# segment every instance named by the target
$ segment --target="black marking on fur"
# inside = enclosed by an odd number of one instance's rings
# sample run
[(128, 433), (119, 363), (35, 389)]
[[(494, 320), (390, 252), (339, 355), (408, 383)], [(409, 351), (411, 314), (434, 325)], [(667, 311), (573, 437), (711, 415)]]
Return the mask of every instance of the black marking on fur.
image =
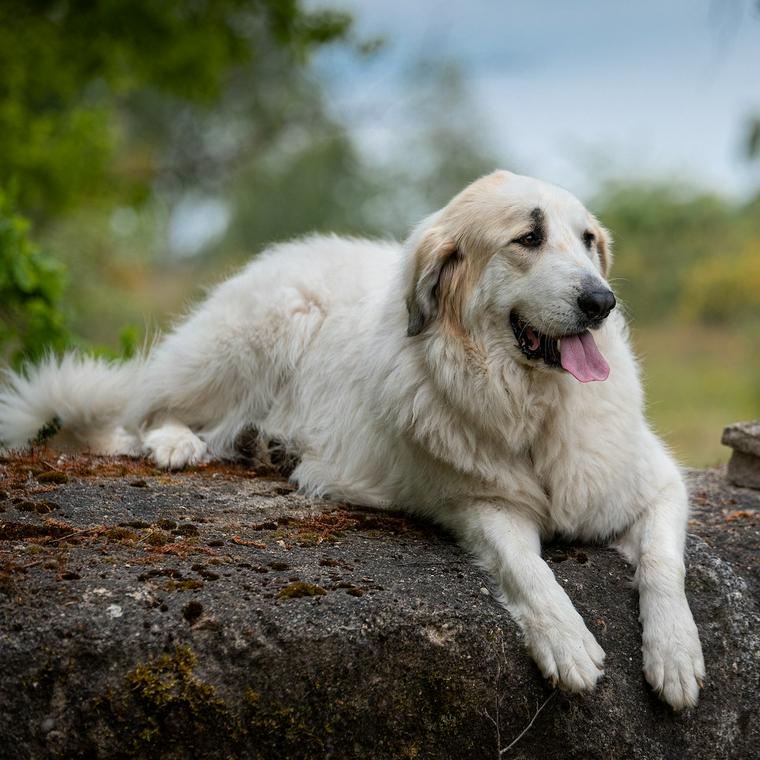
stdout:
[(250, 427), (241, 432), (235, 442), (235, 448), (238, 458), (262, 473), (270, 473), (286, 478), (295, 470), (300, 460), (298, 454), (284, 442), (263, 436), (255, 427)]
[(41, 445), (43, 444), (55, 436), (62, 429), (62, 421), (57, 415), (42, 427), (39, 431), (33, 442), (36, 445)]
[(407, 331), (407, 336), (412, 337), (421, 333), (425, 326), (426, 321), (422, 310), (414, 297), (406, 300), (409, 317)]
[(530, 213), (530, 217), (533, 223), (532, 229), (528, 232), (513, 240), (525, 248), (534, 249), (541, 247), (545, 241), (546, 237), (545, 226), (545, 219), (543, 211), (539, 208), (534, 208)]

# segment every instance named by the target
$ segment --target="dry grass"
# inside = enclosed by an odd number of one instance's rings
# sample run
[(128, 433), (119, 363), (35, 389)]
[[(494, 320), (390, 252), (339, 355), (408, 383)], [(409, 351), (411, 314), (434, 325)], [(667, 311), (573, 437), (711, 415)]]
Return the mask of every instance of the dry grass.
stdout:
[(258, 472), (243, 464), (224, 462), (212, 462), (169, 474), (156, 468), (146, 459), (98, 456), (84, 453), (61, 453), (45, 447), (36, 447), (29, 452), (0, 456), (0, 488), (11, 491), (22, 490), (26, 493), (43, 493), (54, 489), (69, 478), (124, 478), (133, 479), (133, 484), (139, 486), (148, 476), (179, 477), (199, 473), (237, 478), (258, 478)]

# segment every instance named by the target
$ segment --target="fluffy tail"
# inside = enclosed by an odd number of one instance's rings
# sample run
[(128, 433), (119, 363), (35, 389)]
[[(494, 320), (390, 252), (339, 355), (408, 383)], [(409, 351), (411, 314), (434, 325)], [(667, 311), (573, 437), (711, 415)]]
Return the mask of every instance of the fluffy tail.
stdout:
[(5, 387), (0, 388), (0, 449), (22, 449), (38, 440), (60, 432), (55, 441), (56, 447), (61, 443), (67, 448), (87, 448), (98, 453), (113, 454), (133, 454), (138, 440), (120, 428), (120, 420), (137, 383), (141, 365), (140, 360), (123, 363), (114, 363), (70, 353), (58, 359), (52, 356), (18, 373), (7, 370)]

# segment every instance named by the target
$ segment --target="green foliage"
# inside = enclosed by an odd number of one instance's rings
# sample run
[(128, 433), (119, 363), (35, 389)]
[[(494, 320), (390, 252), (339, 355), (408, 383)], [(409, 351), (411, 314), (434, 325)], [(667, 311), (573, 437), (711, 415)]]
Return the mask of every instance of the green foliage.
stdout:
[[(0, 358), (37, 358), (45, 346), (57, 351), (70, 342), (60, 307), (65, 269), (29, 241), (29, 227), (21, 215), (32, 220), (36, 237), (47, 240), (45, 247), (78, 264), (70, 313), (82, 310), (75, 290), (85, 284), (104, 301), (111, 300), (97, 260), (84, 262), (78, 252), (83, 229), (78, 228), (69, 251), (59, 249), (57, 230), (84, 209), (100, 230), (115, 208), (125, 206), (132, 211), (155, 203), (159, 193), (170, 202), (190, 186), (214, 180), (246, 151), (255, 147), (252, 130), (275, 136), (287, 120), (269, 107), (276, 84), (301, 68), (311, 50), (347, 34), (350, 18), (343, 13), (304, 10), (302, 0), (161, 0), (34, 0), (7, 0), (0, 7), (0, 193), (14, 201), (14, 212), (4, 200), (0, 212)], [(208, 137), (222, 125), (233, 131), (242, 124), (235, 145), (220, 156)], [(134, 352), (138, 337), (134, 327), (122, 334), (122, 353)], [(113, 240), (103, 243), (101, 251), (114, 249)]]
[(708, 258), (691, 269), (685, 278), (681, 304), (682, 314), (689, 320), (697, 319), (711, 323), (724, 323), (760, 319), (760, 237), (745, 242), (744, 247), (729, 260), (726, 256)]
[(68, 344), (69, 338), (59, 306), (60, 297), (64, 284), (64, 269), (55, 261), (30, 242), (28, 235), (28, 222), (16, 214), (4, 197), (0, 194), (0, 356), (9, 355), (16, 366), (25, 358), (37, 359), (48, 349), (60, 350)]
[(131, 100), (152, 91), (174, 99), (174, 106), (189, 103), (206, 107), (218, 102), (237, 67), (250, 64), (264, 69), (272, 45), (294, 65), (315, 47), (346, 34), (349, 17), (326, 11), (307, 13), (298, 0), (218, 0), (214, 2), (192, 2), (185, 0), (72, 0), (64, 4), (54, 0), (7, 0), (0, 5), (0, 135), (0, 177), (14, 185), (19, 209), (41, 221), (84, 200), (145, 189), (157, 167), (152, 165), (147, 173), (126, 171), (112, 163), (117, 150), (125, 140), (124, 127), (135, 128), (123, 119), (126, 111), (132, 120), (141, 114), (133, 109)]
[(662, 185), (653, 187), (631, 186), (610, 189), (594, 204), (603, 223), (613, 231), (615, 239), (615, 259), (613, 277), (616, 287), (634, 320), (641, 322), (659, 322), (679, 316), (708, 322), (716, 320), (734, 321), (743, 319), (758, 304), (751, 283), (757, 282), (753, 263), (760, 248), (760, 198), (748, 204), (734, 204), (716, 196), (696, 194), (673, 186)]
[(121, 329), (119, 336), (120, 352), (120, 356), (125, 359), (129, 359), (135, 356), (137, 352), (140, 334), (138, 328), (134, 325), (128, 325)]

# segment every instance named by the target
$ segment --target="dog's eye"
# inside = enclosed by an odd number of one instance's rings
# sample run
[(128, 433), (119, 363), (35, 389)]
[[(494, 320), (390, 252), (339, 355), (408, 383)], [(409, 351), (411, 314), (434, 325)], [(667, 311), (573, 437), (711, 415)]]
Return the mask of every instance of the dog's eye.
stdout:
[(585, 231), (582, 236), (583, 243), (588, 250), (590, 250), (596, 239), (594, 234), (589, 231)]
[(541, 236), (535, 232), (530, 232), (512, 241), (525, 247), (532, 248), (539, 247), (543, 241)]

